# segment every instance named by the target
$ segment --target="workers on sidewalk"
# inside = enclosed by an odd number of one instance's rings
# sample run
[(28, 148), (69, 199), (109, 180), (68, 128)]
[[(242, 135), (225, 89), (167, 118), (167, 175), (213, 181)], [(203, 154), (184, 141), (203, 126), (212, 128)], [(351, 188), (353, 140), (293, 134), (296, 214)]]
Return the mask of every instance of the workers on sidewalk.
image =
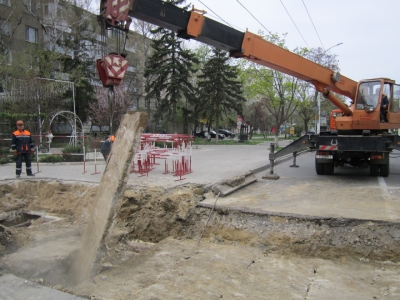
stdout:
[(103, 156), (105, 161), (107, 161), (108, 158), (111, 151), (112, 145), (115, 139), (115, 136), (113, 135), (111, 135), (104, 141), (101, 147), (100, 152), (101, 152)]
[(19, 179), (22, 171), (22, 161), (25, 160), (27, 176), (35, 176), (32, 172), (30, 155), (34, 153), (34, 144), (31, 135), (29, 131), (24, 129), (24, 123), (21, 119), (16, 122), (17, 130), (13, 132), (12, 136), (11, 147), (14, 157), (16, 157), (16, 177)]

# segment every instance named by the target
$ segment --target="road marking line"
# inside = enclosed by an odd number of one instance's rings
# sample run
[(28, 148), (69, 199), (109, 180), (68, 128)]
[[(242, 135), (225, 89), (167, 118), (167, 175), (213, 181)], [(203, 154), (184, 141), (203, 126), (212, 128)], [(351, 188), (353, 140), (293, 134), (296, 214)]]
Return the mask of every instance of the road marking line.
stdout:
[(384, 207), (386, 214), (389, 218), (396, 218), (396, 217), (392, 212), (389, 204), (392, 199), (392, 198), (388, 190), (387, 184), (386, 183), (383, 177), (377, 176), (378, 180), (379, 186), (381, 190), (382, 195), (385, 201), (384, 203)]
[(378, 181), (380, 188), (382, 192), (382, 194), (385, 199), (385, 200), (389, 200), (391, 199), (390, 194), (388, 190), (387, 184), (386, 183), (383, 177), (378, 176)]

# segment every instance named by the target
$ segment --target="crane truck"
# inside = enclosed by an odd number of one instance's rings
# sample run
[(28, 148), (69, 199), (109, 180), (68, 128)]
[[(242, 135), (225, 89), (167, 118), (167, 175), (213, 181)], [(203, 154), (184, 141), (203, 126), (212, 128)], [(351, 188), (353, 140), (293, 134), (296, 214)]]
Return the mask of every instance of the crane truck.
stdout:
[[(99, 23), (111, 27), (126, 30), (131, 21), (131, 17), (174, 31), (181, 38), (195, 40), (228, 52), (231, 57), (244, 59), (287, 74), (311, 83), (321, 94), (338, 108), (335, 114), (334, 127), (328, 131), (303, 136), (276, 153), (271, 152), (269, 156), (272, 165), (277, 158), (293, 153), (294, 157), (298, 151), (307, 148), (315, 153), (315, 168), (318, 175), (330, 175), (334, 173), (334, 168), (346, 164), (358, 167), (370, 168), (370, 175), (388, 177), (390, 172), (390, 153), (395, 149), (400, 151), (400, 137), (391, 131), (400, 128), (400, 86), (394, 80), (387, 78), (379, 78), (367, 79), (357, 82), (325, 67), (267, 41), (260, 36), (248, 31), (242, 32), (204, 16), (205, 12), (196, 9), (186, 10), (160, 0), (101, 0), (100, 7)], [(104, 86), (111, 88), (120, 82), (123, 68), (127, 66), (125, 57), (106, 57), (96, 63)], [(387, 122), (381, 122), (380, 113), (380, 104), (385, 94), (389, 101), (388, 109), (384, 112)], [(349, 97), (353, 103), (349, 106), (342, 102), (334, 93)]]

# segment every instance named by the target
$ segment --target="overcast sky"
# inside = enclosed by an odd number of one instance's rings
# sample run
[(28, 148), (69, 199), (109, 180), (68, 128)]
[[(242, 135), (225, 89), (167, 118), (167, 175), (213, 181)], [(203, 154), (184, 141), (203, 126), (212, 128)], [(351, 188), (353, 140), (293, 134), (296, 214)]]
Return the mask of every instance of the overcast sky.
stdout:
[[(322, 47), (326, 50), (335, 45), (343, 43), (330, 49), (329, 53), (338, 55), (339, 66), (343, 75), (357, 81), (368, 78), (385, 77), (393, 79), (400, 83), (400, 64), (396, 58), (400, 53), (400, 0), (337, 0), (333, 1), (315, 0), (238, 0), (208, 0), (189, 0), (185, 3), (194, 4), (195, 8), (207, 11), (207, 17), (213, 18), (219, 22), (224, 23), (217, 15), (237, 30), (243, 31), (247, 29), (251, 32), (256, 33), (261, 29), (265, 32), (269, 31), (281, 35), (287, 32), (286, 43), (290, 51), (299, 46), (311, 48)], [(255, 18), (250, 15), (243, 6), (247, 8)]]

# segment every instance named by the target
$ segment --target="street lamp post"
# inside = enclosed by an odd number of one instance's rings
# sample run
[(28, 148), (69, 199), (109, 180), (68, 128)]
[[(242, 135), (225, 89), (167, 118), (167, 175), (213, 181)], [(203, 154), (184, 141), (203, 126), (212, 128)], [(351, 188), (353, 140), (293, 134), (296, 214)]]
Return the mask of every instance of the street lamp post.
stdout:
[[(318, 134), (320, 133), (321, 117), (320, 118), (321, 112), (321, 100), (319, 96), (317, 96), (318, 114), (318, 121), (316, 130), (316, 134)], [(343, 42), (341, 42), (337, 44), (332, 46), (326, 50), (322, 53), (321, 58), (331, 49), (335, 47), (339, 46), (343, 44)]]

